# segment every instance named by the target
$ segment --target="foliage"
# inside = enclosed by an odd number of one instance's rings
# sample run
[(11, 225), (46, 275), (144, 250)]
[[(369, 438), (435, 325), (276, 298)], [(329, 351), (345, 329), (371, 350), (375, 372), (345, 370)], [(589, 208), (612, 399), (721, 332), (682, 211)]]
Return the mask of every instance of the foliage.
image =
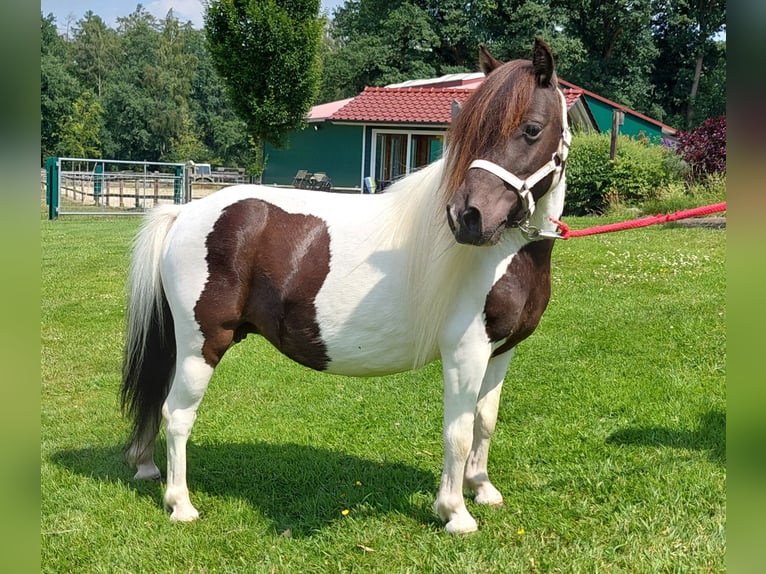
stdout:
[(717, 34), (726, 28), (726, 0), (695, 1), (657, 0), (652, 22), (653, 37), (659, 52), (650, 78), (655, 88), (655, 98), (666, 114), (665, 118), (657, 117), (675, 127), (688, 130), (698, 125), (706, 118), (725, 114), (726, 58), (726, 43), (717, 38)]
[(676, 150), (690, 166), (692, 177), (697, 179), (702, 178), (710, 174), (726, 172), (726, 119), (723, 115), (717, 118), (709, 118), (700, 126), (690, 132), (681, 132)]
[(724, 174), (717, 173), (709, 175), (700, 181), (691, 182), (679, 181), (673, 181), (661, 187), (656, 194), (641, 205), (641, 212), (647, 215), (664, 214), (697, 207), (714, 204), (726, 201), (726, 178)]
[[(232, 347), (215, 373), (189, 441), (189, 488), (203, 516), (196, 524), (171, 524), (162, 505), (162, 482), (134, 482), (122, 449), (129, 425), (120, 417), (117, 398), (124, 331), (125, 280), (129, 246), (140, 220), (125, 218), (69, 218), (41, 222), (41, 304), (40, 467), (40, 572), (265, 572), (318, 574), (329, 572), (724, 572), (726, 544), (726, 235), (720, 231), (658, 227), (563, 242), (554, 248), (553, 298), (538, 330), (518, 349), (507, 375), (496, 432), (490, 450), (490, 471), (507, 500), (504, 507), (488, 508), (468, 503), (480, 524), (480, 532), (464, 537), (445, 536), (430, 510), (441, 472), (441, 371), (438, 362), (416, 372), (364, 380), (319, 374), (287, 360), (255, 335)], [(593, 225), (593, 219), (569, 218), (572, 227)], [(164, 468), (165, 440), (160, 437), (157, 461)]]
[[(528, 57), (532, 38), (540, 35), (552, 46), (560, 77), (668, 124), (683, 127), (690, 108), (695, 125), (711, 115), (720, 115), (725, 107), (725, 42), (716, 41), (716, 34), (725, 29), (725, 3), (720, 0), (709, 3), (680, 0), (644, 0), (606, 3), (598, 0), (349, 0), (335, 11), (322, 54), (325, 71), (322, 86), (323, 102), (355, 95), (366, 85), (383, 85), (405, 79), (457, 72), (477, 71), (477, 45), (483, 41), (500, 60)], [(415, 28), (419, 31), (419, 48), (403, 63), (395, 58), (393, 47), (401, 45), (401, 36)], [(406, 12), (410, 25), (405, 27), (395, 16)], [(699, 85), (694, 93), (695, 77)]]
[(42, 159), (51, 156), (58, 154), (60, 135), (60, 126), (65, 116), (69, 114), (73, 102), (81, 94), (82, 90), (78, 80), (67, 67), (68, 52), (69, 46), (57, 32), (54, 16), (41, 17), (41, 149)]
[(650, 145), (646, 141), (634, 140), (626, 136), (619, 136), (615, 160), (609, 160), (611, 134), (575, 134), (567, 163), (567, 195), (564, 213), (582, 215), (603, 212), (612, 203), (635, 205), (651, 199), (663, 185), (680, 178), (679, 174), (668, 159), (670, 152), (662, 146)]
[(653, 104), (653, 91), (649, 78), (657, 53), (650, 26), (653, 10), (653, 0), (638, 0), (631, 2), (604, 2), (600, 0), (551, 0), (551, 4), (568, 15), (568, 27), (563, 31), (566, 35), (579, 40), (583, 51), (582, 58), (569, 69), (561, 72), (562, 77), (589, 90), (653, 117), (658, 116)]
[(481, 32), (477, 29), (478, 40), (488, 45), (495, 56), (504, 61), (519, 58), (530, 58), (531, 38), (538, 36), (543, 37), (549, 44), (554, 54), (558, 76), (571, 79), (576, 66), (584, 61), (585, 54), (581, 39), (571, 33), (570, 15), (566, 8), (559, 7), (556, 3), (549, 0), (501, 0), (495, 3), (480, 3), (477, 9)]
[[(99, 137), (103, 156), (124, 159), (160, 161), (195, 153), (189, 159), (225, 165), (248, 166), (254, 159), (249, 137), (269, 123), (285, 129), (313, 103), (353, 96), (366, 87), (450, 73), (477, 71), (478, 43), (485, 42), (499, 59), (528, 57), (532, 36), (540, 35), (552, 45), (560, 77), (673, 126), (692, 129), (708, 118), (726, 113), (726, 69), (725, 2), (688, 2), (684, 0), (661, 0), (606, 3), (590, 0), (348, 0), (335, 10), (332, 18), (316, 18), (317, 1), (286, 2), (228, 0), (227, 4), (264, 6), (262, 25), (242, 29), (264, 58), (246, 61), (246, 51), (232, 44), (226, 61), (228, 78), (240, 82), (240, 87), (227, 87), (218, 72), (204, 32), (178, 20), (171, 11), (159, 20), (139, 4), (132, 14), (118, 18), (114, 30), (92, 11), (73, 23), (68, 18), (66, 35), (57, 34), (54, 16), (41, 16), (41, 159), (59, 153), (60, 133), (76, 99), (89, 89), (104, 110)], [(262, 114), (262, 123), (246, 122), (233, 97), (243, 100), (251, 88), (265, 95), (265, 99), (242, 101), (245, 111)], [(299, 56), (300, 46), (314, 50), (320, 43), (322, 74), (314, 57)], [(307, 14), (306, 27), (285, 32), (304, 18), (284, 14)], [(284, 66), (282, 75), (270, 76), (264, 71)], [(322, 96), (308, 98), (320, 81)]]
[(73, 102), (72, 113), (65, 117), (61, 128), (60, 141), (58, 147), (59, 153), (64, 156), (80, 158), (96, 158), (101, 157), (101, 141), (100, 134), (104, 110), (92, 92), (87, 90)]
[(297, 0), (279, 5), (273, 0), (212, 0), (208, 5), (205, 20), (206, 37), (215, 67), (225, 83), (230, 100), (240, 118), (246, 122), (249, 133), (259, 142), (268, 142), (276, 146), (284, 145), (288, 134), (304, 125), (304, 116), (315, 102), (320, 82), (320, 66), (318, 51), (322, 23), (317, 17), (319, 6), (319, 0)]
[(440, 67), (436, 65), (435, 52), (440, 46), (440, 37), (436, 30), (436, 22), (423, 6), (408, 2), (371, 0), (360, 2), (348, 2), (338, 9), (329, 30), (335, 44), (326, 44), (322, 54), (323, 58), (322, 101), (354, 96), (368, 86), (380, 86), (416, 78), (434, 77), (441, 73)]
[(120, 47), (117, 35), (114, 30), (108, 28), (102, 19), (89, 10), (75, 26), (70, 57), (77, 63), (73, 70), (82, 84), (91, 88), (99, 99), (102, 95), (104, 85), (109, 75), (114, 68), (120, 56), (119, 51)]
[(190, 158), (196, 158), (201, 162), (210, 162), (209, 152), (206, 146), (202, 142), (199, 134), (196, 130), (191, 118), (188, 112), (184, 110), (184, 113), (181, 119), (181, 128), (178, 134), (172, 138), (170, 148), (173, 151), (167, 157), (167, 161), (183, 163)]
[(165, 19), (158, 20), (139, 5), (133, 13), (117, 19), (116, 29), (108, 28), (100, 18), (91, 12), (75, 23), (67, 37), (57, 34), (55, 18), (41, 15), (41, 159), (61, 153), (60, 139), (66, 119), (71, 116), (75, 100), (89, 89), (104, 112), (99, 134), (102, 157), (153, 161), (188, 160), (202, 161), (211, 160), (220, 165), (243, 165), (250, 154), (245, 126), (235, 115), (224, 93), (224, 86), (212, 66), (203, 31), (193, 29), (190, 23), (181, 24), (170, 11)]

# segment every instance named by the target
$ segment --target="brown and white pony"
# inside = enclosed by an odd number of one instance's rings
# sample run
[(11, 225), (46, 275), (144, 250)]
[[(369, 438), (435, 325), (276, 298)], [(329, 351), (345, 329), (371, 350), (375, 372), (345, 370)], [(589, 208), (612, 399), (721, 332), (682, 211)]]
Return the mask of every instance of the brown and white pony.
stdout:
[(468, 532), (478, 529), (463, 500), (464, 487), (474, 492), (477, 504), (499, 505), (504, 500), (487, 475), (488, 446), (495, 426), (503, 378), (517, 344), (534, 331), (550, 297), (551, 218), (561, 217), (565, 191), (564, 169), (569, 141), (565, 99), (557, 87), (551, 53), (545, 42), (536, 39), (532, 60), (498, 61), (482, 46), (479, 63), (487, 78), (467, 102), (452, 127), (446, 157), (394, 184), (385, 195), (346, 195), (248, 185), (234, 186), (183, 206), (162, 206), (149, 213), (135, 243), (130, 272), (122, 393), (123, 407), (134, 423), (127, 459), (137, 467), (136, 479), (157, 479), (161, 474), (152, 457), (162, 419), (167, 425), (167, 484), (163, 500), (175, 521), (192, 521), (199, 516), (189, 497), (186, 479), (186, 445), (200, 403), (216, 366), (230, 347), (251, 332), (262, 335), (289, 358), (316, 370), (355, 376), (378, 376), (412, 369), (441, 358), (444, 378), (443, 471), (434, 510), (450, 532)]

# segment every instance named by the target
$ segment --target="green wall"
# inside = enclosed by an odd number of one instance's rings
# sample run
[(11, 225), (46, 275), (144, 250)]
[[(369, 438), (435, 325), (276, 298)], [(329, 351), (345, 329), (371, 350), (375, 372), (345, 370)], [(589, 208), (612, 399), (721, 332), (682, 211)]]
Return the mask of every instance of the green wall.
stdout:
[[(624, 117), (624, 124), (619, 127), (619, 133), (625, 135), (636, 138), (642, 133), (654, 143), (660, 143), (662, 139), (662, 132), (661, 127), (625, 112)], [(611, 133), (612, 125), (612, 117), (613, 107), (597, 99), (590, 97), (586, 93), (585, 98), (601, 133)]]
[(302, 131), (291, 133), (287, 149), (277, 149), (267, 144), (265, 151), (267, 158), (266, 168), (263, 177), (263, 182), (267, 184), (291, 184), (297, 171), (303, 169), (312, 173), (323, 172), (328, 175), (334, 187), (361, 187), (362, 137), (362, 126), (348, 125), (337, 125), (325, 122), (310, 125)]

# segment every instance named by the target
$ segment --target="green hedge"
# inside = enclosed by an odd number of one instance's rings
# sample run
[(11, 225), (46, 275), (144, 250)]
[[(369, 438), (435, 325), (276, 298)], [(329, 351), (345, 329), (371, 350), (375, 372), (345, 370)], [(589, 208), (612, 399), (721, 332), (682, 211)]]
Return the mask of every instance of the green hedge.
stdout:
[(637, 205), (654, 198), (662, 187), (672, 182), (682, 180), (682, 171), (674, 153), (660, 145), (649, 144), (647, 140), (637, 140), (624, 136), (619, 136), (615, 161), (609, 160), (610, 134), (574, 134), (567, 165), (567, 195), (564, 213), (568, 215), (602, 214), (612, 204)]

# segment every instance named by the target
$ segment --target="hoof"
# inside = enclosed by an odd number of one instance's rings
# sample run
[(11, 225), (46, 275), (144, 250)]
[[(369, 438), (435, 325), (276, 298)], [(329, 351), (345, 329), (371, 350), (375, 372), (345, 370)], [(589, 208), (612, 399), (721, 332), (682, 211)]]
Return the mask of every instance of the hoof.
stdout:
[(152, 464), (150, 465), (145, 465), (139, 466), (135, 475), (134, 476), (134, 480), (159, 480), (161, 477), (161, 473), (159, 469), (156, 465)]
[(504, 501), (502, 495), (493, 485), (489, 484), (477, 489), (474, 501), (477, 504), (491, 506), (504, 506)]
[(435, 515), (445, 521), (445, 530), (451, 534), (465, 534), (477, 531), (478, 526), (475, 520), (462, 503), (458, 508), (451, 508), (439, 503), (438, 499), (434, 502), (433, 510)]
[(447, 523), (445, 526), (445, 530), (450, 534), (466, 534), (478, 531), (478, 526), (475, 520), (469, 514), (467, 517), (455, 518)]
[(174, 509), (170, 516), (171, 522), (193, 522), (199, 518), (199, 512), (192, 506), (190, 506), (185, 508), (177, 507)]

